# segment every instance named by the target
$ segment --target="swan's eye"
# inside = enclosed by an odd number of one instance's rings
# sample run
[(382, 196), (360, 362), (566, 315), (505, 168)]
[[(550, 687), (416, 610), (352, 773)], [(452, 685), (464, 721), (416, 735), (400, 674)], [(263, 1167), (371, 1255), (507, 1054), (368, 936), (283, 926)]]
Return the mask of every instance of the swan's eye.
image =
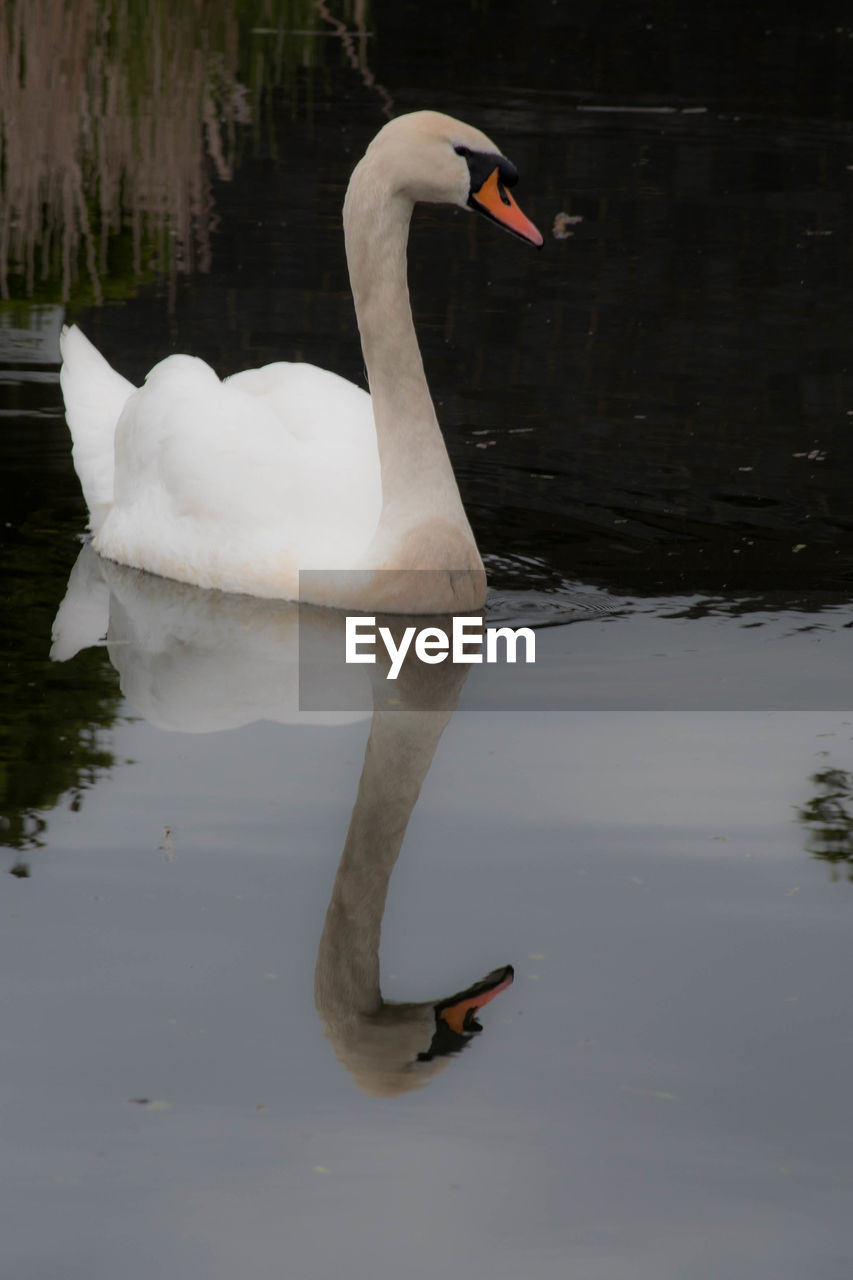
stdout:
[(502, 187), (512, 187), (518, 183), (518, 173), (512, 162), (499, 153), (488, 153), (480, 151), (475, 151), (461, 144), (454, 147), (455, 152), (465, 159), (469, 169), (471, 194), (478, 192), (490, 175), (497, 170), (499, 181)]

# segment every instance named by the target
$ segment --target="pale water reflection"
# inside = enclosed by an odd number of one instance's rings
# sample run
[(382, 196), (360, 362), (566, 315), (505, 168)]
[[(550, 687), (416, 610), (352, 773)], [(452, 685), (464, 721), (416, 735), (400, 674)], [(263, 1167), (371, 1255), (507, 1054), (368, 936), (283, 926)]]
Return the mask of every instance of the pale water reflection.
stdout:
[[(287, 650), (258, 603), (190, 590), (86, 558), (82, 570), (111, 589), (93, 632), (104, 628), (124, 686), (174, 729), (177, 714), (196, 731), (205, 712), (235, 725), (225, 697), (280, 722), (188, 737), (125, 723), (116, 738), (135, 761), (87, 799), (82, 814), (54, 821), (51, 862), (38, 875), (69, 893), (96, 930), (93, 946), (71, 943), (77, 974), (115, 1021), (105, 1040), (81, 1005), (75, 1015), (88, 1030), (58, 1096), (86, 1094), (91, 1115), (71, 1142), (97, 1142), (119, 1178), (125, 1150), (143, 1163), (147, 1226), (186, 1275), (279, 1272), (431, 1275), (432, 1262), (411, 1255), (427, 1220), (472, 1276), (579, 1277), (719, 1276), (735, 1256), (745, 1271), (797, 1280), (816, 1263), (833, 1278), (845, 1247), (835, 1225), (849, 1190), (849, 1135), (837, 1116), (853, 1054), (845, 973), (851, 954), (847, 887), (804, 851), (801, 818), (822, 764), (853, 770), (853, 716), (828, 711), (488, 713), (392, 711), (382, 679), (353, 810), (349, 812), (365, 727), (292, 724), (251, 672), (273, 673), (258, 656)], [(631, 650), (641, 672), (645, 626), (662, 626), (703, 639), (720, 630), (766, 654), (764, 625), (775, 624), (789, 679), (799, 670), (798, 639), (833, 634), (825, 614), (792, 618), (693, 605), (611, 613), (587, 590), (585, 616), (537, 634), (562, 637), (562, 668), (595, 650), (598, 675), (587, 687), (603, 698)], [(516, 960), (516, 983), (488, 1012), (487, 1037), (423, 1092), (399, 1096), (449, 1061), (432, 1050), (440, 1008), (435, 989), (454, 990), (461, 972), (485, 972), (498, 953)], [(527, 616), (538, 624), (580, 604), (577, 595), (559, 602), (525, 598)], [(112, 1203), (101, 1177), (79, 1182), (77, 1203)], [(323, 1034), (366, 1094), (398, 1095), (381, 1103), (360, 1098), (331, 1059)], [(96, 1274), (113, 1256), (108, 1233), (87, 1251)], [(123, 1240), (140, 1238), (119, 1197), (114, 1198)], [(307, 1020), (312, 968), (322, 1031)], [(114, 987), (97, 976), (105, 952), (117, 969)], [(705, 650), (710, 673), (725, 677), (724, 654)], [(393, 869), (382, 947), (384, 977), (380, 994), (378, 940)], [(620, 630), (624, 643), (602, 649), (600, 627)], [(41, 1012), (59, 997), (47, 970)], [(329, 852), (345, 843), (334, 883)], [(497, 991), (509, 975), (497, 970), (486, 981)], [(59, 936), (70, 927), (57, 898)], [(783, 690), (770, 671), (763, 693)]]
[(853, 1052), (849, 1027), (850, 889), (805, 855), (794, 807), (809, 796), (808, 776), (824, 757), (853, 766), (852, 717), (827, 713), (458, 713), (444, 730), (393, 874), (382, 943), (383, 997), (426, 1002), (511, 955), (517, 980), (487, 1011), (486, 1033), (427, 1089), (383, 1100), (362, 1096), (331, 1053), (312, 1005), (312, 969), (364, 752), (364, 724), (323, 727), (259, 723), (216, 734), (177, 734), (122, 718), (112, 742), (124, 764), (87, 796), (80, 812), (58, 810), (30, 881), (5, 880), (2, 932), (8, 1003), (0, 1061), (11, 1100), (4, 1124), (4, 1248), (11, 1274), (52, 1273), (72, 1256), (79, 1275), (147, 1278), (159, 1268), (189, 1277), (375, 1275), (432, 1275), (435, 1234), (472, 1277), (640, 1277), (735, 1274), (840, 1276), (849, 1181), (849, 1130), (839, 1119)]
[[(834, 1278), (849, 1185), (849, 1132), (837, 1119), (853, 1056), (849, 1026), (850, 888), (804, 852), (801, 821), (817, 768), (853, 769), (853, 716), (828, 712), (403, 712), (379, 705), (365, 750), (365, 723), (298, 724), (273, 659), (287, 653), (286, 608), (190, 590), (102, 563), (85, 548), (57, 618), (56, 640), (71, 672), (87, 655), (78, 645), (105, 639), (129, 698), (110, 738), (119, 765), (77, 808), (51, 814), (50, 841), (27, 880), (8, 879), (2, 907), (9, 1003), (0, 1061), (16, 1100), (5, 1121), (7, 1254), (13, 1274), (55, 1270), (71, 1253), (81, 1274), (145, 1280), (159, 1267), (194, 1278), (355, 1275), (431, 1275), (429, 1240), (437, 1234), (470, 1276), (555, 1280), (569, 1269), (583, 1280), (724, 1275), (733, 1258), (749, 1273), (797, 1280), (816, 1265)], [(457, 992), (467, 1053), (447, 1059), (438, 991)], [(644, 626), (644, 617), (589, 612), (584, 620), (537, 634), (582, 636), (585, 628)], [(481, 1038), (464, 1009), (505, 987), (509, 972), (492, 966), (511, 955), (516, 981), (488, 1010)], [(763, 630), (712, 614), (715, 624), (759, 638)], [(465, 975), (487, 974), (486, 985), (460, 990)], [(527, 612), (541, 622), (546, 607), (529, 595)], [(703, 617), (681, 618), (681, 631), (705, 625)], [(600, 651), (603, 671), (622, 660)]]

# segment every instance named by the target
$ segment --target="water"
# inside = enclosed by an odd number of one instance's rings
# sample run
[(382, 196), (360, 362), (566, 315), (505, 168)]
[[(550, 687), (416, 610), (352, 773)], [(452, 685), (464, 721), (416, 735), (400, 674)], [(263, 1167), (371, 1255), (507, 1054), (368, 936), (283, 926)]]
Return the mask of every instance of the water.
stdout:
[[(850, 1273), (849, 998), (853, 729), (849, 681), (851, 542), (850, 208), (853, 27), (823, 6), (798, 19), (725, 5), (681, 18), (659, 4), (611, 7), (446, 5), (426, 20), (419, 6), (210, 5), (205, 61), (192, 22), (140, 42), (156, 10), (140, 1), (108, 50), (86, 34), (100, 11), (94, 0), (76, 15), (89, 58), (48, 86), (1, 77), (7, 154), (42, 158), (8, 169), (0, 326), (0, 416), (4, 675), (0, 786), (6, 848), (0, 897), (4, 1032), (1, 1276), (105, 1277), (428, 1276), (438, 1257), (471, 1277), (835, 1280)], [(71, 318), (134, 380), (169, 349), (195, 351), (222, 371), (300, 357), (361, 378), (338, 216), (349, 168), (386, 115), (426, 104), (481, 124), (520, 167), (519, 202), (547, 235), (541, 255), (448, 209), (420, 211), (413, 227), (410, 282), (427, 372), (490, 578), (489, 618), (536, 627), (537, 666), (471, 671), (453, 713), (389, 711), (379, 676), (361, 707), (314, 724), (298, 709), (293, 612), (162, 584), (77, 561), (86, 516), (70, 460), (57, 377), (57, 328)], [(430, 1056), (435, 1004), (510, 963), (516, 979), (487, 1005), (464, 1053)], [(44, 146), (45, 106), (83, 85), (94, 124), (82, 133), (73, 107)], [(62, 6), (12, 7), (25, 41), (55, 40)], [(87, 631), (62, 633), (51, 662), (51, 627), (66, 593), (93, 606)], [(366, 1020), (357, 1009), (378, 987), (403, 1009)], [(73, 156), (89, 203), (75, 200)], [(45, 199), (24, 200), (41, 172)]]

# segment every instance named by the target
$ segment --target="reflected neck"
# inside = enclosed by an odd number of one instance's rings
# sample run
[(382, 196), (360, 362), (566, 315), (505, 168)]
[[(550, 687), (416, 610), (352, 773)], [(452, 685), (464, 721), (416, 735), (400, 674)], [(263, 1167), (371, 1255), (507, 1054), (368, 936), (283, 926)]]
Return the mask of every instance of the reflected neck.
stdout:
[(451, 711), (412, 711), (397, 709), (374, 714), (358, 791), (321, 938), (315, 973), (315, 1000), (322, 1017), (331, 1021), (374, 1014), (382, 1007), (379, 964), (379, 950), (382, 922), (390, 877), (397, 860), (411, 814)]

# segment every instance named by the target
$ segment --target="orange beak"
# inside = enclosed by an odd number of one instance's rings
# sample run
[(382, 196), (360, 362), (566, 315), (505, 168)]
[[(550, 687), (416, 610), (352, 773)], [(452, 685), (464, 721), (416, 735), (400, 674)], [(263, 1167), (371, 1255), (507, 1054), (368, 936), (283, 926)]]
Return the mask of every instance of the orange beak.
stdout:
[(500, 180), (499, 168), (495, 168), (476, 192), (472, 192), (468, 202), (476, 209), (528, 242), (540, 249), (543, 244), (543, 236), (532, 222), (525, 216)]
[(436, 1012), (454, 1032), (461, 1035), (481, 1030), (480, 1026), (474, 1017), (477, 1012), (513, 983), (514, 972), (511, 966), (506, 966), (502, 969), (495, 971), (485, 979), (441, 1004)]

